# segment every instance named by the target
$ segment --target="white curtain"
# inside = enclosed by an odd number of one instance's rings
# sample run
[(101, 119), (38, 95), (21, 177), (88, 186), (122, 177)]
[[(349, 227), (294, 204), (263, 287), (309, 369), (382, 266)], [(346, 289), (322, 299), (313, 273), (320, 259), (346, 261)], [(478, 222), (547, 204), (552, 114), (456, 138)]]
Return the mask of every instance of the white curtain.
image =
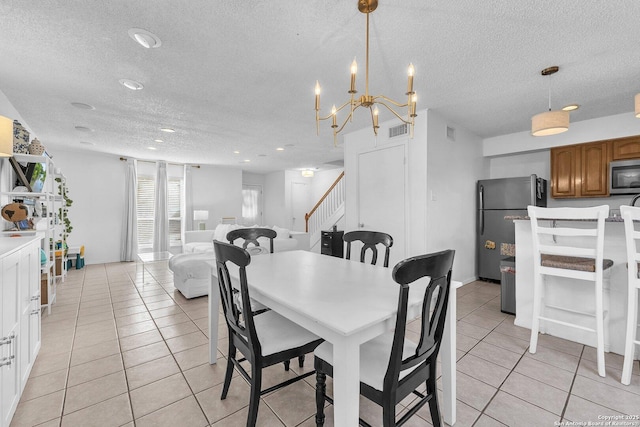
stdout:
[(193, 206), (192, 183), (192, 168), (188, 165), (184, 165), (184, 172), (183, 181), (184, 183), (182, 215), (183, 220), (182, 223), (182, 240), (184, 243), (184, 232), (188, 230), (193, 230)]
[(166, 162), (162, 161), (156, 163), (156, 179), (155, 202), (154, 240), (153, 243), (153, 252), (163, 252), (169, 250), (169, 224), (168, 215), (167, 192), (167, 166)]
[(128, 159), (126, 164), (125, 183), (125, 200), (123, 216), (123, 223), (121, 243), (121, 250), (120, 261), (134, 261), (137, 254), (137, 212), (136, 208), (137, 176), (137, 164), (136, 160)]

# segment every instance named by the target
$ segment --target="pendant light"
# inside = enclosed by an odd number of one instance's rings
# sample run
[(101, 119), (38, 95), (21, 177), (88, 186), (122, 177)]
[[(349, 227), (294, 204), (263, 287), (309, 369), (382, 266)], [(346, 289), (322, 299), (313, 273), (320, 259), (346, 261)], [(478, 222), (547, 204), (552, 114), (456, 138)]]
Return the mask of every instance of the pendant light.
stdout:
[[(567, 131), (569, 127), (569, 112), (562, 110), (551, 111), (551, 87), (549, 83), (549, 110), (545, 112), (532, 116), (532, 127), (531, 134), (534, 136), (546, 136), (561, 133)], [(541, 76), (548, 76), (556, 73), (560, 68), (556, 66), (552, 66), (541, 71)]]

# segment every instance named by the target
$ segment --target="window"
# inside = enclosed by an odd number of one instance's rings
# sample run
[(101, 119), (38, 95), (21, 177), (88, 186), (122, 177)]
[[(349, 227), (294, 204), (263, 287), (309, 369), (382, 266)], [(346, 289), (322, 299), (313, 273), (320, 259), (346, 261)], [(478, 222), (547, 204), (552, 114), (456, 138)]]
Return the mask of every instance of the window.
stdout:
[(181, 231), (182, 213), (181, 209), (182, 187), (183, 179), (172, 177), (168, 177), (167, 198), (169, 225), (169, 242), (170, 246), (182, 246), (181, 237)]
[[(154, 230), (155, 208), (155, 176), (147, 175), (138, 175), (137, 198), (137, 217), (138, 239), (138, 248), (142, 251), (149, 251), (153, 250)], [(169, 226), (169, 246), (178, 246), (182, 245), (181, 238), (182, 214), (181, 203), (183, 187), (183, 179), (175, 177), (169, 177), (167, 185), (167, 198)]]
[(262, 217), (261, 206), (262, 202), (261, 198), (262, 190), (262, 186), (250, 185), (243, 185), (242, 192), (243, 201), (242, 208), (242, 212), (243, 222), (245, 225), (262, 224)]
[(138, 248), (141, 250), (151, 250), (153, 247), (153, 240), (154, 216), (155, 210), (154, 206), (155, 194), (155, 179), (151, 176), (139, 176), (137, 182), (137, 214)]

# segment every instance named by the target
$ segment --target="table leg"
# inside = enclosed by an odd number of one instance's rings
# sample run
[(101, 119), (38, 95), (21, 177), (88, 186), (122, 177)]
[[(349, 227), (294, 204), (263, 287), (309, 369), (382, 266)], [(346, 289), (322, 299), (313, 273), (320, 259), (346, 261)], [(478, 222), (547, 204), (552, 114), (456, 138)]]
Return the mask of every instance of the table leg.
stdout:
[(217, 361), (218, 326), (219, 320), (219, 315), (218, 311), (219, 303), (219, 295), (217, 277), (212, 274), (211, 279), (209, 293), (208, 297), (209, 313), (209, 363), (214, 365)]
[(334, 374), (333, 378), (334, 400), (334, 420), (335, 427), (350, 427), (358, 425), (359, 413), (359, 396), (360, 392), (359, 379), (359, 354), (360, 348), (359, 344), (354, 344), (354, 339), (344, 338), (336, 340), (333, 344), (333, 368)]
[(457, 310), (456, 287), (453, 285), (449, 295), (449, 305), (447, 311), (445, 323), (445, 328), (441, 345), (441, 350), (440, 354), (442, 367), (443, 404), (443, 413), (444, 421), (449, 425), (454, 425), (456, 421), (456, 312)]

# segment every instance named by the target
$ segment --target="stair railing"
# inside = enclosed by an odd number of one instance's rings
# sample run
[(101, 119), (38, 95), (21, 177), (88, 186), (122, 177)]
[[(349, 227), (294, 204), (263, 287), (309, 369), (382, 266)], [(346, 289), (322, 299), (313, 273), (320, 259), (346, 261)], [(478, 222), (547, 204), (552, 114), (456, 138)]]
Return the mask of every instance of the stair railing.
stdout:
[(308, 233), (314, 233), (323, 223), (331, 215), (345, 202), (345, 196), (344, 171), (343, 171), (310, 211), (311, 212), (305, 214), (305, 231)]

